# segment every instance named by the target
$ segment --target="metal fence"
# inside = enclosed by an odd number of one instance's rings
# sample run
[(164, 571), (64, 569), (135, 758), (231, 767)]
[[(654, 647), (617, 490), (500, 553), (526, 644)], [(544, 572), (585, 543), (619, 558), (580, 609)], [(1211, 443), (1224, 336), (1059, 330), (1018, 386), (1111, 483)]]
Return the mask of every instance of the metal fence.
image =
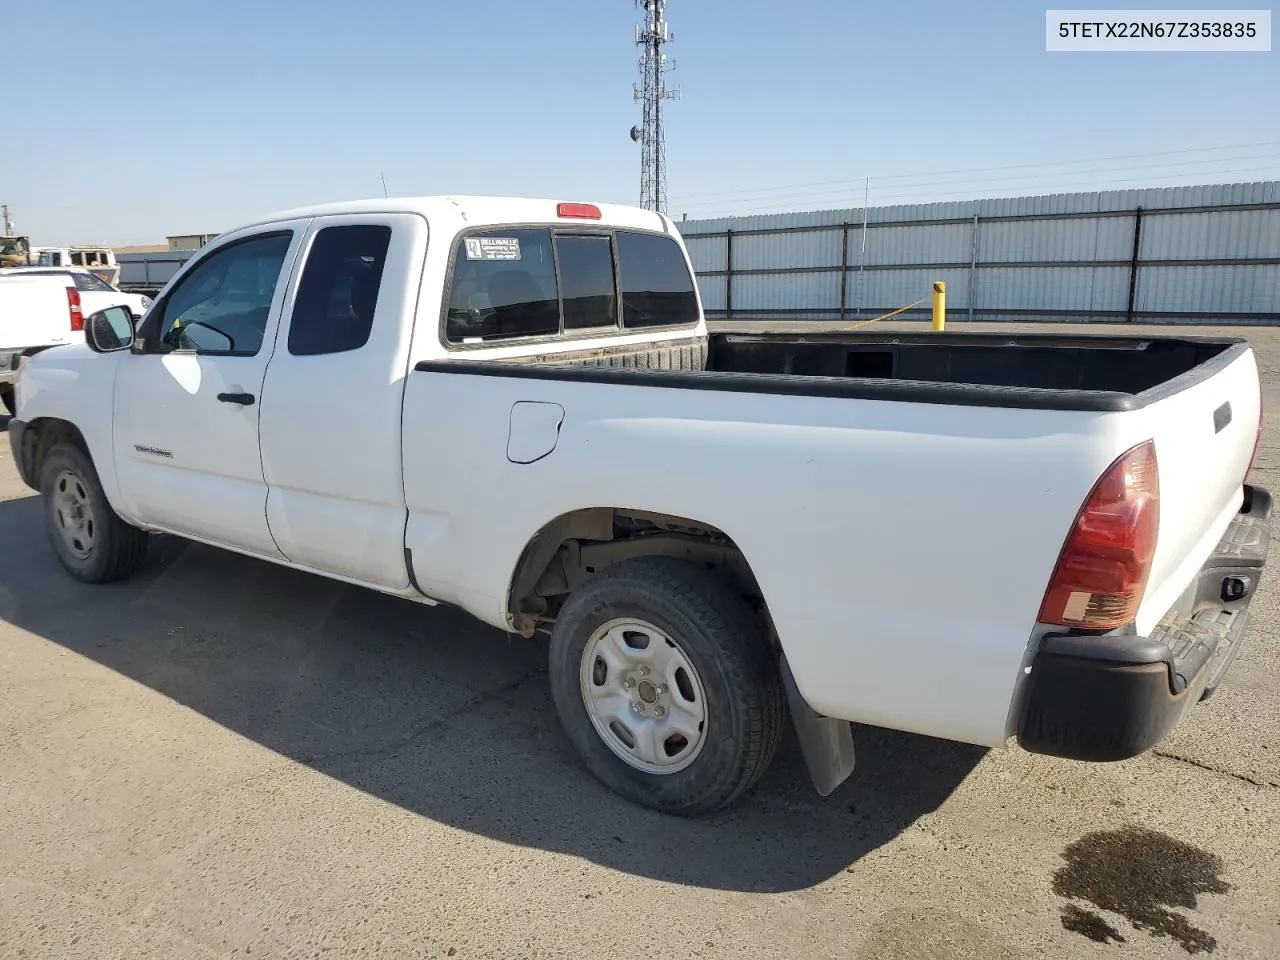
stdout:
[[(884, 313), (927, 296), (932, 280), (946, 281), (950, 320), (1280, 323), (1280, 181), (1265, 182), (1054, 195), (686, 221), (678, 225), (689, 249), (708, 317), (732, 319), (829, 319), (851, 321)], [(924, 316), (928, 304), (904, 315)]]

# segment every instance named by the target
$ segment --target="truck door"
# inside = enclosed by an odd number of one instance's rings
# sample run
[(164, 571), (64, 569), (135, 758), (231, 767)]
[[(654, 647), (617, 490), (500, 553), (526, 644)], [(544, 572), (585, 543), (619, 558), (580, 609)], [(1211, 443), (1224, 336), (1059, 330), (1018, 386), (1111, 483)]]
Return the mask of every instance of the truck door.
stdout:
[(114, 449), (121, 490), (128, 512), (145, 523), (177, 533), (266, 556), (280, 557), (265, 520), (266, 492), (259, 443), (259, 416), (263, 379), (273, 346), (288, 277), (287, 265), (292, 263), (308, 224), (304, 219), (236, 233), (200, 258), (149, 311), (133, 352), (123, 358), (116, 379)]
[(401, 460), (402, 399), (427, 242), (427, 221), (415, 214), (326, 216), (313, 221), (304, 242), (297, 282), (287, 299), (275, 353), (267, 369), (261, 412), (261, 440), (268, 493), (266, 513), (272, 535), (286, 557), (296, 563), (386, 589), (410, 589), (403, 545), (406, 516)]

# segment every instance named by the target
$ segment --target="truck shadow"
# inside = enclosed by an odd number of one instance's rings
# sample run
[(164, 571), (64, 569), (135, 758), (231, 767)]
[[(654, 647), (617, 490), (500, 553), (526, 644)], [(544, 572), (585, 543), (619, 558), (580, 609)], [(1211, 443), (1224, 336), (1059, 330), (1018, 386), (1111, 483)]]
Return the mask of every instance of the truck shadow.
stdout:
[(81, 586), (61, 572), (44, 538), (38, 499), (0, 500), (0, 618), (112, 669), (295, 761), (438, 822), (505, 842), (578, 856), (610, 868), (665, 881), (733, 891), (775, 892), (802, 889), (831, 878), (939, 806), (973, 769), (985, 752), (979, 748), (871, 728), (857, 730), (858, 770), (831, 798), (819, 798), (810, 785), (792, 735), (761, 786), (729, 812), (695, 821), (661, 816), (618, 799), (586, 773), (562, 735), (546, 683), (544, 642), (508, 637), (455, 610), (428, 608), (171, 538), (154, 538), (144, 569), (127, 583), (101, 587)]

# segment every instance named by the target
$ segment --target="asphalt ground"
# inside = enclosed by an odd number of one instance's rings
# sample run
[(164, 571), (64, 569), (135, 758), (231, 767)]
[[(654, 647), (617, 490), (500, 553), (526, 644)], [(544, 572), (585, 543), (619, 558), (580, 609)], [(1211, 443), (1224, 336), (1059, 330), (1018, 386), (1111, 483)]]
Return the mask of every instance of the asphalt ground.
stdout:
[[(5, 442), (0, 444), (0, 958), (375, 957), (711, 957), (954, 960), (961, 958), (1280, 957), (1280, 592), (1273, 563), (1256, 598), (1247, 643), (1224, 686), (1155, 751), (1121, 764), (1090, 765), (858, 727), (855, 776), (826, 800), (813, 794), (792, 737), (760, 787), (732, 811), (690, 822), (629, 806), (594, 781), (574, 757), (553, 713), (540, 642), (507, 637), (455, 611), (426, 608), (171, 538), (156, 538), (141, 574), (121, 585), (82, 587), (60, 571), (46, 542), (39, 499), (19, 481)], [(1280, 329), (1187, 330), (1249, 336), (1260, 358), (1268, 410), (1280, 411)], [(1269, 420), (1253, 479), (1280, 492), (1280, 414)]]

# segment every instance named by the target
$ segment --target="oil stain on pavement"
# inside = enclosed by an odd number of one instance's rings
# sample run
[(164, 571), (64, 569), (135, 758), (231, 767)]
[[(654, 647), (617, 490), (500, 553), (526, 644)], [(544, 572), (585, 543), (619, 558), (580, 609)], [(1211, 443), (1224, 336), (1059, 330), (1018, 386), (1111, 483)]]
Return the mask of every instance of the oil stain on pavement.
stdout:
[[(1133, 825), (1122, 829), (1088, 834), (1064, 849), (1065, 865), (1055, 872), (1052, 889), (1059, 896), (1076, 901), (1084, 901), (1129, 920), (1134, 928), (1158, 937), (1170, 937), (1189, 953), (1211, 953), (1217, 948), (1217, 939), (1195, 926), (1173, 908), (1195, 910), (1199, 895), (1228, 893), (1230, 886), (1219, 877), (1223, 866), (1218, 856), (1161, 833)], [(1062, 927), (1101, 943), (1125, 941), (1119, 930), (1097, 913), (1070, 902), (1063, 907)]]
[(1081, 908), (1069, 902), (1062, 910), (1062, 924), (1065, 929), (1078, 933), (1098, 943), (1107, 943), (1111, 942), (1124, 943), (1126, 938), (1116, 928), (1095, 912)]

